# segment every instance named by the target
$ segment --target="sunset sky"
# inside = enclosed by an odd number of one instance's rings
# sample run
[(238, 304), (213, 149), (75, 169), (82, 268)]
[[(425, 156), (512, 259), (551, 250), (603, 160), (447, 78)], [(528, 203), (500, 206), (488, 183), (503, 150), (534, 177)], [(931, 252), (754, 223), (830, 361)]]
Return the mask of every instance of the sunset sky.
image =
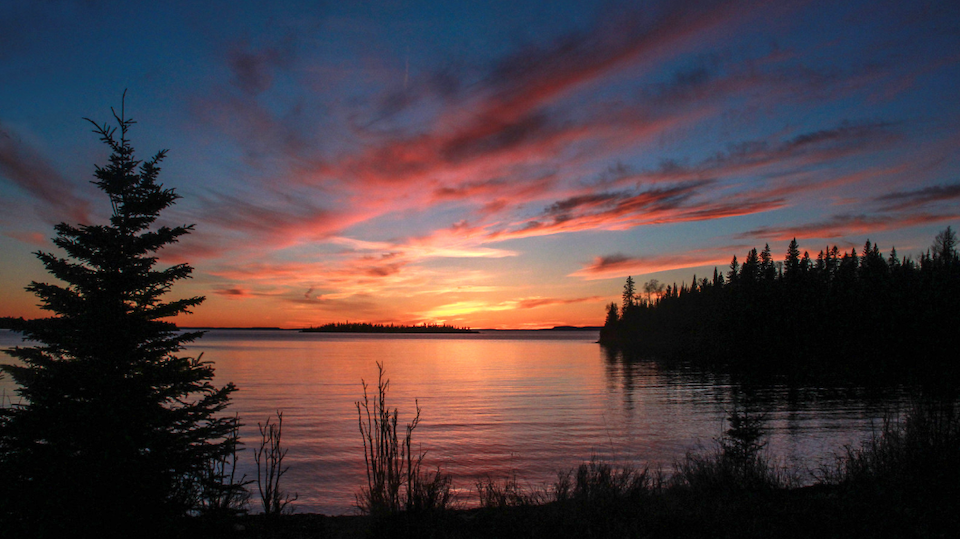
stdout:
[(422, 2), (158, 2), (148, 10), (139, 2), (100, 0), (0, 1), (0, 316), (42, 316), (26, 284), (51, 280), (32, 252), (51, 249), (54, 223), (103, 223), (110, 204), (89, 180), (108, 154), (83, 117), (107, 122), (126, 88), (126, 112), (138, 122), (130, 135), (140, 159), (169, 148), (160, 180), (184, 197), (163, 216), (166, 223), (196, 223), (196, 231), (162, 253), (161, 265), (188, 261), (195, 269), (192, 280), (178, 284), (168, 298), (204, 295), (208, 301), (177, 323), (189, 326), (305, 326), (345, 320), (391, 323), (444, 323), (482, 328), (530, 328), (602, 324), (605, 304), (619, 299), (624, 279), (688, 282), (767, 242), (780, 261), (792, 236), (813, 256), (828, 243), (847, 250), (868, 240), (915, 257), (947, 226), (960, 227), (960, 2), (936, 2), (594, 2), (529, 1)]

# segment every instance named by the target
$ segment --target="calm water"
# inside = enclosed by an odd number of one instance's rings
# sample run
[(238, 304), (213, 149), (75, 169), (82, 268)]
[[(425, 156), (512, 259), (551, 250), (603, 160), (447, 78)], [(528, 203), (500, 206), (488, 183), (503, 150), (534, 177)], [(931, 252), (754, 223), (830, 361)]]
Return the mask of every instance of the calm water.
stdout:
[[(455, 486), (468, 504), (478, 477), (515, 478), (533, 487), (553, 482), (558, 472), (595, 457), (615, 463), (669, 467), (674, 460), (719, 435), (735, 394), (759, 404), (768, 414), (769, 450), (775, 458), (804, 471), (831, 461), (844, 444), (857, 444), (881, 425), (881, 419), (903, 399), (898, 390), (871, 392), (855, 389), (797, 388), (768, 384), (744, 390), (725, 377), (680, 370), (662, 370), (650, 363), (630, 363), (604, 353), (594, 332), (492, 332), (462, 335), (387, 335), (309, 334), (273, 331), (210, 331), (188, 351), (215, 362), (218, 383), (233, 381), (239, 388), (231, 407), (246, 425), (241, 433), (249, 448), (241, 453), (243, 471), (254, 477), (252, 450), (258, 441), (257, 424), (282, 409), (284, 420), (283, 443), (289, 450), (285, 489), (300, 494), (295, 506), (299, 512), (348, 513), (354, 511), (355, 495), (365, 482), (363, 454), (355, 402), (362, 398), (362, 379), (376, 389), (377, 361), (384, 362), (389, 383), (388, 406), (399, 408), (401, 424), (412, 419), (417, 400), (423, 411), (413, 441), (427, 451), (426, 465), (439, 465), (454, 476)], [(0, 348), (18, 344), (18, 336), (0, 331)], [(8, 400), (13, 392), (9, 379), (0, 382)]]

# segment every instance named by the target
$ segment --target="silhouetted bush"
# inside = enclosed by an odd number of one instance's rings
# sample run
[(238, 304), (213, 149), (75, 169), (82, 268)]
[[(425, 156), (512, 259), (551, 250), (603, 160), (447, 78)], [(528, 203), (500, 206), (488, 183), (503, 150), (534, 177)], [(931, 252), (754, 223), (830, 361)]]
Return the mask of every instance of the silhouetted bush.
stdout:
[(515, 475), (509, 478), (495, 479), (489, 476), (477, 480), (475, 484), (477, 491), (480, 507), (487, 509), (502, 509), (510, 507), (525, 507), (539, 505), (545, 503), (548, 498), (547, 492), (543, 489), (539, 489), (524, 487)]
[(789, 483), (784, 470), (772, 464), (764, 453), (763, 429), (764, 417), (735, 408), (727, 419), (730, 426), (721, 436), (714, 440), (715, 446), (712, 452), (688, 452), (684, 458), (675, 464), (675, 472), (670, 481), (671, 486), (690, 489), (707, 493), (717, 493), (725, 491), (756, 491), (786, 487)]
[(277, 423), (271, 423), (271, 417), (264, 424), (258, 423), (258, 428), (261, 438), (258, 449), (253, 453), (257, 469), (257, 477), (256, 481), (261, 500), (263, 511), (267, 516), (277, 516), (292, 509), (289, 505), (298, 498), (296, 492), (292, 497), (281, 488), (282, 477), (287, 473), (289, 466), (284, 466), (283, 461), (286, 456), (288, 449), (282, 447), (282, 437), (283, 415), (281, 411), (276, 411)]
[(648, 469), (638, 469), (628, 466), (618, 468), (594, 458), (588, 463), (583, 463), (574, 471), (559, 474), (554, 491), (554, 499), (559, 502), (571, 502), (584, 506), (605, 506), (622, 501), (637, 501), (651, 492), (661, 489), (663, 482), (659, 473), (652, 476)]
[(857, 533), (874, 536), (907, 537), (953, 537), (960, 531), (960, 447), (960, 416), (955, 398), (931, 398), (923, 397), (914, 402), (906, 413), (885, 418), (882, 429), (858, 447), (849, 447), (837, 459), (836, 467), (821, 476), (821, 485), (837, 489), (836, 505), (843, 508), (844, 514), (835, 524), (835, 529), (854, 528), (847, 523), (855, 523)]
[(395, 407), (391, 413), (386, 398), (390, 380), (384, 378), (384, 366), (378, 362), (378, 392), (372, 403), (367, 392), (368, 385), (363, 381), (364, 399), (355, 403), (358, 411), (360, 432), (363, 439), (367, 481), (367, 486), (357, 496), (357, 505), (365, 513), (376, 517), (397, 514), (402, 511), (423, 513), (448, 509), (452, 502), (451, 479), (438, 468), (432, 475), (421, 471), (425, 452), (414, 453), (412, 446), (412, 434), (419, 424), (421, 409), (417, 402), (415, 418), (406, 426), (405, 436), (402, 443), (397, 435), (398, 411)]
[(957, 494), (960, 490), (960, 416), (955, 402), (919, 398), (906, 413), (886, 418), (881, 431), (858, 447), (848, 447), (838, 462), (837, 471), (826, 479), (847, 487), (859, 489), (895, 490), (909, 492), (911, 496), (922, 496), (926, 493), (935, 492), (939, 495), (947, 493)]

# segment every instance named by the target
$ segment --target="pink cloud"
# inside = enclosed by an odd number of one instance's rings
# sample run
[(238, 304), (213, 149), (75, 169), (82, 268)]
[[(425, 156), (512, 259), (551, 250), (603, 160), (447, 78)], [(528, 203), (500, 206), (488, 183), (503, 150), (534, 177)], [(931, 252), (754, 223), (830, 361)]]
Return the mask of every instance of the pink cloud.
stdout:
[(502, 60), (492, 72), (487, 82), (491, 95), (478, 110), (478, 116), (495, 118), (499, 121), (511, 121), (553, 102), (558, 98), (628, 64), (639, 61), (653, 63), (659, 58), (676, 55), (691, 45), (701, 43), (714, 31), (727, 28), (742, 6), (732, 2), (688, 2), (633, 12), (619, 12), (617, 17), (597, 24), (586, 32), (569, 34), (544, 47), (527, 47)]
[(742, 246), (729, 247), (707, 250), (697, 250), (684, 253), (659, 255), (647, 257), (635, 256), (629, 256), (619, 253), (602, 257), (597, 257), (589, 264), (569, 275), (589, 280), (616, 278), (623, 278), (629, 275), (640, 275), (670, 270), (704, 266), (723, 266), (729, 262), (732, 255), (721, 251), (725, 249), (733, 250)]
[(243, 288), (235, 287), (230, 288), (216, 289), (212, 293), (228, 298), (233, 299), (245, 299), (251, 297), (252, 295), (249, 291)]
[(599, 296), (584, 297), (564, 299), (560, 298), (547, 298), (539, 297), (516, 300), (517, 309), (530, 309), (547, 306), (558, 305), (566, 305), (578, 303), (604, 301), (606, 298)]
[(17, 231), (12, 231), (4, 233), (9, 237), (16, 239), (25, 243), (49, 249), (50, 243), (48, 236), (42, 233), (37, 232)]
[(800, 239), (818, 239), (835, 238), (853, 235), (863, 235), (879, 231), (899, 229), (914, 226), (948, 222), (960, 219), (960, 212), (940, 214), (931, 214), (923, 213), (903, 215), (837, 215), (825, 221), (778, 227), (762, 227), (739, 234), (739, 238), (767, 238), (785, 241), (793, 238)]

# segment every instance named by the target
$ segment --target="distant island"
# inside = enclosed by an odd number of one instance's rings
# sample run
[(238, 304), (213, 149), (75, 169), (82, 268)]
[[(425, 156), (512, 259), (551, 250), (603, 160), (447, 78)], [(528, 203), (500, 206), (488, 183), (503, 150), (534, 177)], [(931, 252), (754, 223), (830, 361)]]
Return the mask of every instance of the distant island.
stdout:
[(598, 331), (603, 328), (600, 326), (574, 326), (564, 325), (562, 326), (555, 326), (551, 328), (542, 329), (541, 331)]
[(316, 327), (305, 328), (300, 330), (302, 332), (331, 332), (354, 333), (429, 333), (433, 334), (438, 333), (479, 333), (479, 331), (468, 328), (445, 325), (430, 325), (426, 324), (418, 325), (406, 325), (358, 323), (346, 323), (331, 323)]

